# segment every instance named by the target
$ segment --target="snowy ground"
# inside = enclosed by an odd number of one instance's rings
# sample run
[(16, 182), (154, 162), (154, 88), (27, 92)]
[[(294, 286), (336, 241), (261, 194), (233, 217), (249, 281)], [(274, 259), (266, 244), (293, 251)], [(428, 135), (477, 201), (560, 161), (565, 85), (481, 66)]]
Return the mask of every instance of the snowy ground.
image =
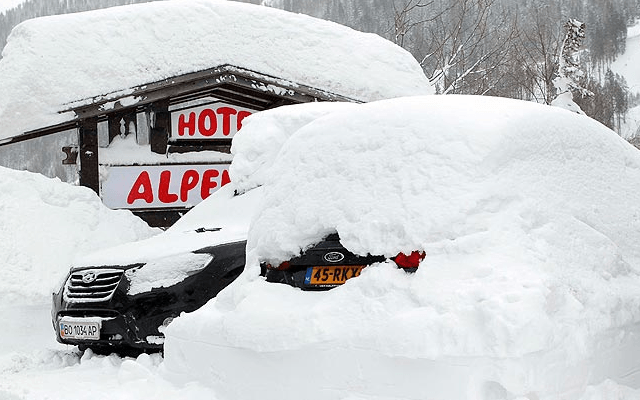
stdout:
[[(0, 334), (0, 400), (81, 399), (262, 399), (437, 400), (637, 400), (640, 396), (640, 307), (637, 238), (638, 198), (628, 180), (640, 174), (638, 152), (596, 122), (556, 108), (485, 98), (479, 103), (470, 98), (454, 96), (443, 99), (419, 99), (364, 105), (301, 105), (252, 116), (234, 148), (238, 162), (233, 171), (239, 190), (262, 184), (267, 189), (262, 216), (254, 220), (249, 246), (249, 267), (242, 277), (201, 310), (178, 318), (169, 326), (165, 357), (143, 355), (136, 359), (95, 355), (55, 343), (46, 288), (54, 286), (65, 267), (27, 261), (5, 263), (0, 271), (0, 316), (7, 327)], [(5, 240), (29, 226), (59, 239), (26, 242), (20, 253), (44, 256), (63, 253), (73, 260), (91, 250), (74, 245), (92, 237), (94, 249), (113, 239), (113, 228), (132, 233), (121, 242), (154, 234), (131, 215), (103, 209), (87, 190), (31, 174), (0, 169), (0, 181), (9, 183), (0, 202)], [(386, 233), (391, 248), (378, 247), (383, 254), (404, 240), (422, 244), (429, 254), (417, 274), (409, 276), (386, 262), (366, 269), (361, 276), (336, 289), (322, 293), (301, 292), (285, 285), (268, 284), (255, 276), (259, 257), (281, 257), (292, 242), (303, 245), (308, 233), (318, 234), (322, 222), (335, 224), (344, 236), (368, 223), (368, 233), (344, 242), (353, 247), (381, 244), (375, 235)], [(396, 187), (369, 203), (359, 195), (358, 181), (369, 182), (372, 170), (383, 187)], [(353, 189), (332, 200), (316, 190), (307, 173)], [(433, 218), (414, 220), (394, 229), (392, 210), (417, 212), (425, 200)], [(390, 181), (400, 173), (409, 177), (424, 170), (402, 169), (425, 161), (439, 170), (428, 182), (413, 179)], [(376, 151), (396, 134), (405, 134), (398, 158), (380, 158)], [(320, 202), (309, 201), (292, 214), (294, 198), (277, 200), (277, 193), (289, 193), (291, 184)], [(318, 210), (354, 196), (364, 202), (321, 219)], [(448, 138), (442, 136), (459, 107), (470, 111)], [(326, 168), (326, 156), (339, 157), (341, 147), (351, 152), (338, 169)], [(548, 118), (558, 121), (542, 134), (533, 134), (539, 121)], [(379, 214), (375, 221), (346, 218), (364, 210)], [(95, 228), (89, 235), (76, 222), (85, 219)], [(275, 213), (290, 230), (285, 232), (271, 221)], [(242, 140), (254, 132), (262, 134), (259, 140)], [(335, 173), (348, 179), (341, 183), (330, 177)], [(514, 118), (524, 125), (515, 130), (510, 124)], [(384, 159), (384, 169), (370, 168)], [(354, 169), (373, 163), (354, 176)], [(390, 209), (384, 201), (400, 202)], [(472, 122), (475, 135), (466, 135)], [(41, 215), (55, 216), (55, 224)], [(21, 201), (22, 208), (6, 207)], [(318, 152), (303, 152), (308, 145)], [(293, 173), (289, 162), (300, 166)]]
[[(68, 348), (55, 342), (49, 319), (49, 304), (19, 306), (3, 304), (0, 308), (0, 315), (4, 321), (12, 323), (13, 329), (1, 331), (0, 338), (3, 344), (0, 348), (0, 400), (61, 400), (71, 398), (75, 400), (156, 400), (160, 398), (175, 400), (213, 400), (232, 399), (218, 396), (213, 389), (195, 381), (175, 381), (165, 370), (162, 358), (157, 355), (142, 355), (136, 359), (114, 356), (98, 356), (88, 353), (83, 355), (73, 348)], [(635, 390), (608, 380), (598, 385), (588, 387), (581, 400), (637, 400), (640, 396), (640, 390)], [(348, 400), (377, 400), (381, 397), (353, 394)], [(399, 382), (409, 382), (417, 376), (396, 377)], [(497, 391), (491, 399), (504, 400)], [(539, 400), (535, 397), (523, 397), (516, 400)], [(391, 380), (383, 375), (380, 379)], [(406, 365), (408, 361), (398, 360)], [(447, 379), (441, 375), (437, 379)], [(296, 400), (304, 397), (295, 396)], [(18, 330), (20, 335), (13, 334)]]

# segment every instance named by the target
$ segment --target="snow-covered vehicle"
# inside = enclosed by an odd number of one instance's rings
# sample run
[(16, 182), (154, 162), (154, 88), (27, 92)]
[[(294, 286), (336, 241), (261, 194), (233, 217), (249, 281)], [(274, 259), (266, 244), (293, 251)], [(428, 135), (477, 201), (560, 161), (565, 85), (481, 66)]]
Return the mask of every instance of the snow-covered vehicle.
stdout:
[(52, 320), (58, 341), (65, 344), (78, 345), (80, 349), (90, 348), (97, 352), (117, 351), (122, 353), (161, 350), (163, 342), (163, 328), (183, 312), (193, 311), (202, 306), (236, 278), (242, 272), (245, 262), (246, 233), (254, 204), (260, 193), (258, 189), (236, 196), (230, 187), (223, 187), (189, 212), (168, 230), (148, 239), (107, 249), (87, 256), (72, 268), (53, 297)]
[[(263, 193), (248, 231), (245, 269), (241, 276), (199, 310), (179, 317), (166, 329), (164, 368), (212, 386), (220, 397), (247, 400), (268, 396), (288, 400), (301, 395), (314, 400), (353, 398), (524, 399), (591, 399), (589, 385), (615, 384), (640, 387), (640, 353), (640, 229), (640, 152), (598, 121), (555, 107), (501, 98), (449, 95), (405, 98), (358, 104), (335, 105), (333, 110), (319, 110), (323, 105), (288, 106), (252, 116), (235, 138), (231, 180), (240, 192), (261, 186)], [(385, 260), (363, 268), (360, 275), (328, 291), (309, 291), (267, 281), (260, 275), (263, 262), (276, 266), (305, 254), (336, 232), (341, 246), (358, 256), (381, 255)], [(415, 250), (427, 252), (415, 273), (406, 274), (389, 260), (399, 253), (410, 254)]]
[[(262, 269), (267, 281), (286, 284), (306, 290), (325, 290), (333, 288), (345, 283), (349, 279), (359, 276), (364, 268), (373, 264), (386, 261), (386, 257), (378, 255), (361, 255), (355, 254), (348, 250), (340, 243), (340, 238), (336, 232), (328, 235), (320, 242), (307, 249), (301, 254), (277, 265), (263, 264)], [(408, 255), (401, 252), (391, 259), (397, 266), (407, 272), (415, 272), (426, 255), (424, 251), (414, 250)]]

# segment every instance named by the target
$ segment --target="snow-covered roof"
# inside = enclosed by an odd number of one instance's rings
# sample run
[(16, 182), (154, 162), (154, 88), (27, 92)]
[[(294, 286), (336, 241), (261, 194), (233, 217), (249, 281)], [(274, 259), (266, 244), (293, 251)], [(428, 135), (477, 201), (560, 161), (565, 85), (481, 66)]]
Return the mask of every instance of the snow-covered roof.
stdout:
[(418, 63), (408, 52), (375, 34), (362, 33), (338, 24), (267, 7), (221, 0), (176, 0), (131, 5), (81, 13), (39, 18), (27, 21), (14, 28), (3, 51), (3, 57), (0, 63), (0, 123), (3, 127), (0, 138), (14, 136), (25, 131), (69, 120), (73, 115), (56, 115), (67, 104), (101, 95), (126, 96), (132, 88), (177, 76), (223, 65), (231, 65), (361, 101), (368, 101), (405, 95), (425, 94), (433, 91)]

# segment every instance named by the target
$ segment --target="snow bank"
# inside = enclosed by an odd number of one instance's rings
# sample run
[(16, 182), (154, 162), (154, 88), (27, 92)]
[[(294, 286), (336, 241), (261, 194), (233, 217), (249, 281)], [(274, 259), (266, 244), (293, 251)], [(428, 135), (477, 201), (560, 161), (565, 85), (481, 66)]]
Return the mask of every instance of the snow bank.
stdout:
[(146, 3), (80, 13), (38, 18), (24, 22), (13, 29), (0, 61), (0, 124), (3, 128), (0, 138), (14, 136), (28, 130), (70, 119), (72, 115), (56, 115), (68, 103), (110, 94), (127, 95), (130, 88), (175, 76), (228, 64), (364, 101), (407, 95), (432, 93), (432, 89), (418, 63), (407, 51), (376, 35), (364, 33), (330, 22), (267, 7), (216, 0), (185, 0)]
[(234, 137), (231, 151), (233, 155), (233, 161), (230, 167), (229, 172), (235, 188), (242, 192), (260, 186), (265, 183), (271, 173), (270, 169), (280, 150), (291, 134), (312, 121), (329, 113), (351, 109), (356, 109), (357, 105), (352, 103), (327, 102), (299, 104), (294, 107), (280, 107), (253, 114), (243, 120), (242, 133)]
[[(175, 400), (216, 400), (210, 389), (199, 385), (188, 385), (184, 387), (178, 387), (165, 380), (159, 372), (162, 364), (162, 358), (159, 354), (153, 355), (143, 354), (136, 359), (119, 357), (115, 355), (105, 356), (97, 356), (89, 350), (83, 353), (70, 349), (66, 351), (41, 350), (35, 355), (16, 354), (13, 369), (2, 370), (4, 379), (0, 379), (0, 399), (5, 400), (60, 400), (69, 398), (71, 392), (75, 400), (153, 400), (161, 398)], [(51, 331), (50, 322), (47, 327)]]
[[(638, 152), (623, 141), (609, 136), (612, 132), (590, 118), (575, 119), (569, 113), (544, 106), (495, 98), (479, 98), (460, 96), (433, 96), (345, 106), (344, 110), (315, 120), (295, 132), (281, 149), (274, 164), (260, 174), (265, 175), (266, 198), (249, 238), (249, 250), (255, 250), (261, 259), (276, 263), (298, 254), (301, 249), (316, 242), (329, 232), (338, 230), (345, 246), (360, 254), (372, 253), (392, 256), (401, 251), (424, 248), (448, 240), (459, 239), (483, 229), (490, 229), (497, 221), (500, 225), (517, 224), (513, 218), (524, 214), (533, 225), (538, 213), (547, 213), (540, 218), (552, 221), (556, 218), (578, 219), (607, 235), (634, 262), (640, 254), (635, 245), (636, 200), (640, 198), (630, 183), (640, 174)], [(272, 138), (253, 135), (254, 147)], [(252, 155), (257, 164), (265, 165), (259, 158)], [(526, 215), (533, 208), (536, 215)]]
[(115, 211), (105, 208), (96, 194), (87, 188), (75, 186), (37, 174), (0, 167), (0, 246), (1, 260), (0, 265), (0, 295), (6, 303), (17, 301), (23, 303), (48, 301), (54, 287), (64, 277), (75, 258), (92, 251), (126, 242), (145, 238), (157, 233), (159, 229), (153, 229), (128, 211)]
[(617, 385), (614, 381), (608, 380), (597, 386), (587, 388), (585, 395), (583, 396), (581, 400), (630, 400), (640, 398), (640, 390), (634, 390), (628, 387)]
[[(586, 387), (612, 382), (640, 387), (637, 364), (640, 345), (640, 194), (634, 186), (640, 179), (640, 154), (616, 134), (594, 120), (558, 108), (506, 99), (462, 96), (435, 96), (398, 99), (343, 107), (329, 113), (318, 111), (306, 119), (300, 106), (289, 107), (291, 118), (279, 118), (279, 125), (263, 127), (280, 139), (278, 144), (257, 153), (261, 140), (271, 140), (273, 135), (251, 137), (257, 142), (245, 148), (243, 135), (259, 130), (241, 130), (237, 137), (236, 159), (254, 163), (235, 170), (261, 172), (243, 180), (246, 187), (262, 183), (265, 196), (254, 218), (248, 237), (248, 264), (244, 274), (202, 309), (174, 320), (167, 331), (165, 368), (171, 373), (199, 378), (226, 399), (294, 398), (303, 392), (308, 399), (372, 398), (491, 399), (597, 399), (600, 392)], [(388, 263), (376, 264), (342, 286), (326, 292), (304, 292), (284, 285), (269, 284), (257, 276), (259, 260), (285, 260), (332, 231), (339, 231), (343, 244), (353, 252), (391, 255), (416, 249), (426, 249), (427, 256), (416, 274), (407, 274)], [(243, 159), (241, 149), (253, 151)]]

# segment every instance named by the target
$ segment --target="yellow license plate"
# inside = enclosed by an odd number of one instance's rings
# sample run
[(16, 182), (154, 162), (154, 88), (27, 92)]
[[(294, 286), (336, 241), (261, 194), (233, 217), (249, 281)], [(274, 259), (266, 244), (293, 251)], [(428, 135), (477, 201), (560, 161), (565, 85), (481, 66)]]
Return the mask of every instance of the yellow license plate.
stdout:
[(305, 277), (305, 285), (341, 285), (348, 279), (359, 276), (364, 266), (314, 266), (307, 269)]

